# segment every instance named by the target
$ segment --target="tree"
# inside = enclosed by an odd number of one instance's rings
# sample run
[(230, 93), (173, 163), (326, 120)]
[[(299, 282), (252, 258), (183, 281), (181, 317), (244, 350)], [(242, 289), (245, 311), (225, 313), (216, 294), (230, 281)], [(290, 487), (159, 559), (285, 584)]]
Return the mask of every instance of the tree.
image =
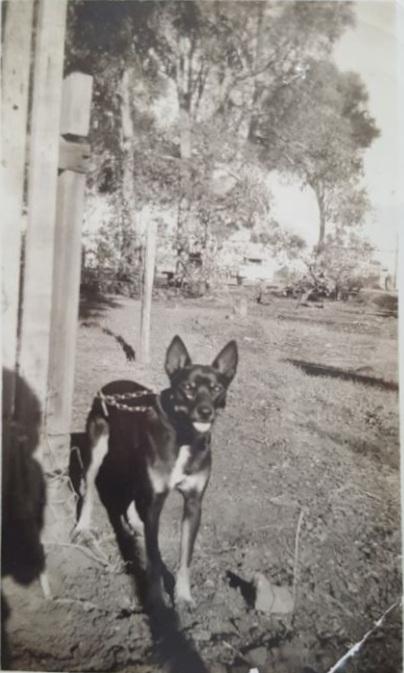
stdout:
[[(77, 0), (72, 4), (68, 46), (68, 66), (83, 65), (95, 76), (95, 106), (92, 142), (95, 151), (93, 175), (95, 186), (104, 185), (115, 199), (117, 208), (123, 211), (122, 227), (126, 221), (128, 235), (122, 237), (124, 251), (135, 229), (134, 215), (144, 201), (178, 203), (179, 237), (188, 219), (201, 219), (204, 230), (225, 228), (227, 224), (253, 227), (257, 220), (264, 219), (271, 227), (271, 218), (267, 217), (268, 197), (257, 162), (257, 143), (263, 119), (271, 107), (268, 101), (289, 100), (285, 92), (299, 93), (298, 83), (304, 80), (310, 59), (327, 56), (334, 42), (354, 19), (350, 3), (207, 2), (200, 0), (157, 3), (120, 0), (108, 2)], [(211, 188), (213, 176), (224, 168), (234, 179), (226, 194), (217, 195)], [(160, 125), (155, 105), (163, 101), (178, 112), (172, 124)], [(272, 158), (283, 169), (281, 155)], [(259, 176), (253, 188), (251, 176)]]
[[(138, 49), (145, 57), (147, 77), (165, 77), (174, 83), (179, 113), (179, 154), (182, 161), (182, 175), (178, 214), (179, 238), (190, 214), (193, 202), (221, 158), (232, 163), (233, 174), (257, 162), (244, 141), (253, 137), (257, 121), (255, 111), (262, 99), (300, 79), (305, 71), (305, 62), (309, 55), (323, 55), (329, 53), (333, 43), (353, 21), (353, 14), (349, 3), (326, 3), (316, 6), (309, 2), (278, 3), (268, 2), (208, 2), (200, 1), (163, 3), (150, 19), (148, 34), (138, 33), (135, 38)], [(221, 137), (218, 143), (212, 143), (210, 136), (214, 123), (213, 134), (217, 142), (218, 131)], [(244, 182), (241, 174), (239, 182)]]
[(321, 270), (324, 274), (332, 288), (335, 299), (339, 299), (342, 292), (349, 290), (355, 287), (360, 288), (362, 279), (370, 274), (370, 265), (374, 248), (363, 236), (355, 232), (350, 231), (346, 231), (344, 236), (340, 231), (338, 236), (334, 237), (329, 237), (323, 248), (315, 260), (315, 267), (317, 271)]
[[(249, 64), (254, 46), (245, 42), (246, 27), (251, 32), (251, 10), (263, 3), (240, 3), (236, 6), (232, 3), (208, 3), (200, 1), (167, 3), (154, 15), (151, 25), (153, 40), (140, 48), (148, 57), (146, 70), (149, 76), (158, 73), (173, 82), (178, 110), (178, 122), (177, 127), (179, 156), (181, 160), (181, 189), (178, 207), (178, 243), (183, 246), (184, 229), (197, 211), (207, 227), (207, 210), (200, 202), (209, 189), (209, 184), (218, 156), (234, 157), (238, 150), (237, 136), (227, 130), (217, 145), (217, 128), (224, 131), (224, 105), (229, 93), (229, 82), (224, 86), (225, 76), (232, 72), (244, 75), (242, 79), (247, 79), (245, 69)], [(227, 105), (226, 110), (226, 125), (234, 129)], [(212, 134), (212, 119), (219, 110), (215, 120), (216, 126)], [(234, 77), (230, 77), (233, 87), (235, 83)]]
[(319, 211), (319, 226), (318, 249), (322, 249), (329, 225), (344, 226), (348, 221), (353, 225), (361, 222), (368, 208), (368, 200), (360, 181), (363, 171), (363, 154), (379, 133), (367, 109), (368, 93), (358, 75), (354, 73), (341, 73), (330, 60), (309, 60), (305, 78), (278, 93), (277, 97), (268, 97), (263, 103), (254, 139), (262, 147), (261, 158), (269, 168), (282, 169), (298, 178), (304, 186), (311, 187), (316, 197)]
[[(113, 206), (114, 215), (101, 231), (99, 243), (100, 257), (116, 255), (118, 259), (118, 271), (126, 274), (133, 266), (133, 260), (138, 256), (139, 240), (136, 212), (144, 201), (155, 196), (152, 183), (136, 182), (137, 138), (149, 138), (155, 134), (148, 133), (154, 121), (148, 107), (152, 97), (148, 81), (143, 76), (139, 58), (134, 42), (136, 31), (146, 31), (148, 17), (154, 10), (154, 2), (144, 2), (113, 1), (109, 2), (74, 0), (69, 6), (67, 31), (66, 72), (77, 69), (92, 73), (94, 80), (94, 90), (91, 132), (92, 160), (88, 183), (89, 190), (95, 197), (99, 194), (108, 195), (108, 199)], [(105, 238), (109, 226), (110, 232), (110, 246)]]

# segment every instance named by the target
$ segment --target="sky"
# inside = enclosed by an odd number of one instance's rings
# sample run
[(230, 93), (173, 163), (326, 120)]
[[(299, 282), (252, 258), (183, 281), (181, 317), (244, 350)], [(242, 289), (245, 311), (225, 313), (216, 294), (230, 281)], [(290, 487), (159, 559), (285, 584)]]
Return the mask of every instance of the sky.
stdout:
[[(367, 219), (365, 232), (377, 249), (376, 255), (385, 266), (394, 271), (399, 216), (404, 212), (404, 190), (399, 191), (398, 164), (399, 160), (398, 127), (398, 41), (396, 35), (396, 3), (392, 0), (361, 0), (354, 3), (356, 18), (356, 27), (347, 31), (337, 44), (334, 53), (334, 58), (341, 71), (354, 70), (360, 74), (369, 92), (369, 111), (375, 119), (381, 134), (367, 151), (365, 157), (365, 183), (371, 200), (373, 212)], [(280, 223), (293, 229), (305, 238), (309, 244), (315, 243), (318, 235), (318, 213), (314, 197), (310, 190), (301, 191), (298, 186), (283, 184), (275, 174), (270, 182), (275, 198), (275, 215)]]

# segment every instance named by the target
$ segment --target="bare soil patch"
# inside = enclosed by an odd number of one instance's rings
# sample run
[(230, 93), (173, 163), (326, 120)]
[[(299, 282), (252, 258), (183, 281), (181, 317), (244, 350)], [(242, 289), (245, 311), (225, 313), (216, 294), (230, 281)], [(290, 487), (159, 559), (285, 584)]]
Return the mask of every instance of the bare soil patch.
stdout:
[[(255, 665), (261, 673), (302, 673), (305, 667), (319, 673), (325, 673), (401, 594), (400, 555), (400, 505), (396, 319), (368, 314), (366, 307), (328, 303), (322, 309), (299, 307), (287, 300), (276, 299), (264, 307), (251, 302), (245, 319), (231, 311), (232, 296), (214, 300), (155, 300), (152, 319), (152, 363), (149, 367), (127, 361), (119, 343), (90, 320), (95, 320), (137, 350), (139, 302), (117, 297), (82, 305), (82, 325), (79, 329), (73, 431), (81, 432), (94, 393), (107, 381), (125, 376), (157, 389), (166, 385), (163, 363), (166, 347), (174, 334), (180, 334), (196, 361), (208, 362), (228, 339), (235, 338), (240, 346), (240, 369), (229, 393), (228, 406), (218, 422), (214, 436), (214, 470), (204, 503), (203, 520), (195, 551), (193, 582), (197, 608), (178, 624), (173, 613), (170, 634), (173, 644), (190, 657), (173, 663), (173, 652), (151, 639), (150, 622), (141, 611), (129, 577), (124, 574), (104, 509), (98, 505), (96, 520), (102, 559), (75, 547), (48, 546), (50, 580), (56, 598), (45, 602), (38, 585), (25, 590), (4, 582), (13, 612), (8, 626), (17, 670), (116, 671), (195, 673), (199, 671), (245, 673)], [(397, 609), (345, 670), (360, 673), (395, 673), (401, 670), (401, 612)], [(258, 613), (242, 588), (261, 572), (271, 583), (294, 590), (296, 602), (293, 614), (277, 616)], [(166, 564), (174, 571), (178, 552), (181, 500), (173, 494), (163, 514), (161, 544)], [(309, 363), (321, 369), (316, 376), (287, 360)], [(332, 370), (357, 374), (356, 378), (331, 375)], [(299, 519), (298, 559), (296, 564), (296, 536)], [(367, 377), (386, 385), (368, 385)]]

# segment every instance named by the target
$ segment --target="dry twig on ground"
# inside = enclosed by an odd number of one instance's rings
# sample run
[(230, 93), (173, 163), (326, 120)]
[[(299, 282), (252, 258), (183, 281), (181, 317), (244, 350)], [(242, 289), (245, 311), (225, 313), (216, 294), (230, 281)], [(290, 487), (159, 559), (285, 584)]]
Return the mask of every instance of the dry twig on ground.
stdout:
[(294, 607), (296, 607), (296, 597), (298, 580), (299, 572), (299, 543), (301, 528), (303, 520), (304, 514), (304, 508), (302, 508), (300, 512), (297, 525), (295, 538), (294, 559), (293, 587), (292, 591)]

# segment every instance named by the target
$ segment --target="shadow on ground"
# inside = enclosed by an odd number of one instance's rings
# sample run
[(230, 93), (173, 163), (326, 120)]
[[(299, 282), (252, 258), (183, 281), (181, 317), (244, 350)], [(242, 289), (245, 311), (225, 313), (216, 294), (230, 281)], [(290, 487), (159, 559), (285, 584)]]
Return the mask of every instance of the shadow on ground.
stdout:
[(100, 317), (107, 311), (112, 308), (116, 308), (120, 306), (120, 302), (112, 297), (97, 293), (84, 292), (82, 291), (80, 295), (79, 312), (79, 320), (86, 320)]
[(307, 374), (313, 376), (319, 376), (335, 378), (361, 383), (365, 385), (377, 387), (381, 389), (396, 391), (398, 390), (398, 384), (390, 381), (385, 381), (382, 379), (362, 374), (353, 370), (347, 370), (340, 368), (327, 365), (322, 365), (301, 360), (291, 359), (286, 359), (285, 361), (301, 369)]
[[(157, 665), (162, 668), (168, 673), (209, 673), (191, 637), (185, 634), (175, 607), (168, 607), (160, 598), (151, 598), (148, 589), (148, 583), (142, 559), (142, 551), (136, 536), (126, 535), (121, 527), (117, 528), (113, 525), (119, 549), (128, 573), (132, 578), (134, 590), (147, 618), (153, 645), (153, 657)], [(165, 589), (173, 602), (174, 577), (163, 563), (162, 571)]]

